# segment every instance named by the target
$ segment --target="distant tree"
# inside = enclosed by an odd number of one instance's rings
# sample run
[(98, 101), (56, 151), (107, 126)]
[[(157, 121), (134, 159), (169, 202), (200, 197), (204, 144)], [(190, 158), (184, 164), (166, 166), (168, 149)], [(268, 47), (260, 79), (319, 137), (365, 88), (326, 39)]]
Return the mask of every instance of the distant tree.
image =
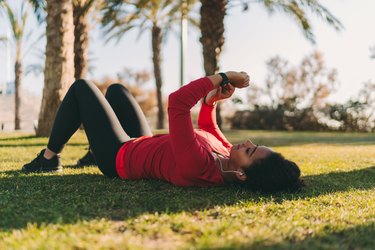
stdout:
[(340, 107), (342, 109), (338, 109), (339, 112), (333, 113), (342, 116), (341, 119), (335, 119), (341, 122), (340, 129), (344, 131), (350, 131), (375, 132), (375, 82), (366, 82), (360, 90), (357, 97), (352, 99), (348, 101)]
[(50, 134), (53, 122), (58, 108), (68, 88), (73, 81), (74, 77), (74, 44), (73, 15), (72, 0), (47, 0), (47, 21), (46, 34), (47, 38), (46, 51), (46, 60), (44, 74), (44, 85), (42, 101), (40, 115), (39, 113), (38, 127), (36, 133), (39, 136), (47, 136)]
[(22, 3), (20, 13), (16, 13), (6, 2), (1, 2), (2, 6), (4, 6), (6, 10), (7, 17), (11, 28), (11, 40), (14, 46), (15, 50), (15, 67), (14, 65), (15, 78), (15, 130), (21, 129), (20, 108), (21, 103), (20, 88), (22, 81), (22, 74), (23, 76), (22, 67), (22, 60), (26, 53), (23, 53), (23, 48), (27, 38), (31, 35), (26, 35), (26, 27), (28, 20), (28, 13), (27, 7), (25, 2)]
[(331, 104), (326, 106), (323, 111), (328, 118), (338, 123), (337, 129), (343, 131), (371, 132), (375, 132), (375, 83), (371, 82), (366, 82), (361, 89), (356, 97), (349, 100), (343, 104)]
[[(318, 1), (304, 0), (299, 1), (291, 0), (279, 1), (281, 0), (262, 0), (258, 1), (246, 0), (201, 0), (201, 20), (200, 25), (201, 33), (201, 37), (200, 41), (203, 48), (204, 67), (206, 75), (210, 75), (216, 73), (219, 69), (219, 60), (225, 40), (224, 35), (225, 28), (224, 25), (224, 19), (226, 15), (226, 11), (230, 3), (234, 6), (238, 3), (243, 6), (243, 10), (248, 10), (251, 3), (257, 3), (261, 4), (271, 13), (278, 12), (282, 12), (294, 18), (304, 33), (305, 37), (314, 43), (315, 39), (312, 29), (311, 22), (308, 16), (308, 12), (315, 14), (322, 18), (326, 23), (332, 26), (337, 30), (341, 30), (342, 26), (339, 20), (331, 14), (331, 12)], [(221, 123), (220, 108), (217, 113), (218, 122), (219, 126)]]
[(246, 112), (237, 112), (232, 124), (234, 127), (241, 126), (240, 128), (265, 129), (292, 130), (318, 130), (327, 129), (326, 125), (320, 121), (322, 116), (321, 109), (325, 107), (327, 98), (336, 88), (338, 84), (336, 70), (327, 68), (320, 52), (315, 52), (304, 58), (299, 66), (295, 67), (289, 65), (289, 62), (277, 56), (270, 59), (267, 63), (268, 72), (265, 88), (258, 88), (259, 96), (263, 96), (257, 100), (251, 99), (251, 104), (252, 108)]
[(368, 105), (369, 109), (369, 117), (373, 117), (375, 114), (375, 82), (367, 81), (369, 82), (364, 83), (363, 87), (362, 88), (359, 92), (358, 96), (358, 100)]
[(135, 72), (129, 69), (125, 68), (122, 72), (118, 73), (116, 78), (110, 77), (106, 77), (102, 80), (94, 80), (95, 83), (104, 95), (107, 89), (111, 84), (116, 83), (120, 83), (127, 87), (129, 91), (135, 98), (144, 113), (147, 117), (155, 115), (155, 107), (157, 103), (156, 95), (156, 91), (152, 90), (146, 90), (142, 86), (149, 80), (151, 76), (149, 72), (145, 71), (139, 71)]
[(327, 68), (321, 53), (316, 51), (304, 58), (299, 66), (297, 67), (290, 66), (288, 62), (278, 56), (270, 59), (267, 63), (268, 73), (266, 79), (266, 84), (265, 93), (271, 103), (271, 107), (276, 107), (279, 105), (285, 105), (298, 108), (307, 107), (311, 107), (318, 108), (324, 105), (327, 97), (334, 91), (338, 84), (337, 77), (337, 70)]
[[(162, 94), (162, 85), (163, 85), (161, 69), (162, 42), (168, 32), (171, 28), (173, 24), (180, 20), (181, 12), (181, 7), (182, 1), (162, 0), (157, 1), (135, 0), (109, 0), (103, 10), (103, 16), (102, 23), (106, 34), (108, 38), (107, 41), (116, 38), (118, 42), (125, 33), (132, 29), (137, 28), (140, 30), (139, 36), (143, 34), (143, 32), (147, 30), (151, 32), (151, 37), (154, 73), (157, 95), (158, 110), (157, 129), (164, 128), (164, 114)], [(186, 6), (189, 10), (195, 1), (189, 0)]]

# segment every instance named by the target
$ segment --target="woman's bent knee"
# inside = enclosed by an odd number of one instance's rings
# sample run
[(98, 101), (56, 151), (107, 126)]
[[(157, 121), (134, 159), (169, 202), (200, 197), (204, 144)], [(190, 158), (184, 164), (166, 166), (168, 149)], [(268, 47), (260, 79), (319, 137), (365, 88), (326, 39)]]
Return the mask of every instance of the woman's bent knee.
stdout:
[(73, 89), (76, 94), (81, 94), (82, 92), (93, 91), (98, 91), (95, 89), (97, 89), (96, 85), (92, 82), (88, 80), (82, 79), (78, 79), (72, 84), (70, 88)]
[(115, 84), (111, 84), (107, 89), (107, 92), (108, 94), (117, 93), (120, 91), (127, 91), (128, 93), (128, 89), (123, 85), (119, 83), (113, 83)]
[(72, 86), (80, 88), (80, 87), (87, 86), (92, 84), (91, 82), (85, 79), (77, 79), (77, 80), (73, 82)]
[[(126, 93), (126, 95), (130, 93), (129, 92), (127, 88), (124, 85), (117, 83), (113, 84), (112, 84), (107, 88), (106, 95), (105, 93), (106, 98), (109, 98), (117, 96), (121, 93)], [(120, 95), (121, 96), (122, 94)]]

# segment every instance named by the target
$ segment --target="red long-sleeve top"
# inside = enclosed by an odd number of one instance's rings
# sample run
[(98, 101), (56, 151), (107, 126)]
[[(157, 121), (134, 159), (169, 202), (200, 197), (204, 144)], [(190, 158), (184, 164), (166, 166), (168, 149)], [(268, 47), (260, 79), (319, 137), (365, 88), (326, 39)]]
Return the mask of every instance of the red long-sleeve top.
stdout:
[(212, 152), (215, 151), (223, 155), (229, 156), (229, 151), (232, 145), (227, 140), (218, 127), (216, 121), (216, 110), (215, 106), (207, 106), (203, 101), (198, 120), (198, 130), (194, 129), (191, 117), (191, 109), (200, 99), (208, 94), (213, 88), (212, 82), (207, 78), (202, 78), (192, 82), (169, 95), (168, 109), (169, 121), (169, 134), (150, 136), (143, 136), (125, 143), (120, 149), (117, 155), (116, 162), (116, 167), (120, 178), (127, 179), (157, 179), (164, 180), (178, 186), (195, 186), (206, 187), (211, 186), (224, 185), (225, 183), (220, 170), (217, 166)]

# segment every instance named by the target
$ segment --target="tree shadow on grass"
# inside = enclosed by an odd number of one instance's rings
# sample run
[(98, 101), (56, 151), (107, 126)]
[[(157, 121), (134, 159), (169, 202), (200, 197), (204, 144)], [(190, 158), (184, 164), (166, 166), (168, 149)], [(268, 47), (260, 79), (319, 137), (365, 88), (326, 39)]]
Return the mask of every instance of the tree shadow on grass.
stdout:
[(367, 223), (369, 224), (360, 225), (343, 230), (334, 232), (328, 228), (323, 231), (327, 232), (323, 235), (321, 235), (308, 237), (301, 241), (287, 240), (271, 245), (266, 242), (262, 242), (251, 245), (244, 246), (240, 246), (237, 248), (244, 249), (288, 249), (300, 249), (298, 250), (307, 249), (374, 249), (375, 243), (375, 238), (373, 237), (375, 234), (375, 223)]
[(336, 192), (342, 192), (350, 190), (367, 190), (371, 189), (375, 187), (375, 166), (370, 166), (370, 167), (344, 172), (335, 172), (325, 173), (317, 175), (304, 176), (303, 179), (306, 185), (302, 190), (296, 194), (292, 195), (299, 198), (313, 197)]
[(276, 131), (264, 131), (261, 133), (252, 133), (252, 131), (247, 131), (248, 135), (245, 135), (246, 131), (235, 130), (228, 133), (228, 137), (233, 144), (239, 143), (243, 142), (244, 138), (248, 137), (254, 142), (258, 144), (269, 146), (294, 146), (310, 144), (317, 144), (340, 145), (375, 145), (375, 133), (351, 133), (317, 132), (298, 132)]
[(152, 180), (139, 180), (133, 181), (107, 178), (99, 174), (82, 174), (72, 175), (56, 174), (24, 175), (17, 171), (11, 171), (1, 172), (0, 183), (0, 230), (5, 231), (21, 228), (25, 228), (28, 223), (46, 224), (53, 223), (74, 223), (78, 221), (105, 218), (112, 220), (122, 220), (134, 217), (144, 213), (175, 213), (183, 211), (191, 212), (211, 208), (218, 205), (232, 205), (242, 201), (267, 202), (271, 200), (278, 202), (286, 200), (295, 200), (354, 189), (359, 190), (368, 190), (375, 187), (375, 166), (367, 168), (345, 172), (330, 173), (305, 177), (308, 186), (298, 193), (292, 194), (282, 193), (271, 195), (248, 192), (233, 186), (209, 188), (188, 188), (176, 187), (164, 182)]
[(25, 140), (39, 138), (44, 138), (42, 137), (38, 137), (34, 135), (29, 135), (25, 136), (15, 136), (0, 138), (0, 142), (7, 141), (21, 140)]
[[(234, 144), (243, 142), (244, 138), (248, 137), (258, 144), (269, 146), (276, 146), (280, 147), (285, 146), (294, 146), (312, 144), (347, 145), (375, 145), (375, 133), (356, 133), (322, 132), (298, 132), (276, 131), (264, 131), (261, 133), (248, 130), (232, 130), (226, 132), (229, 140)], [(38, 137), (34, 135), (23, 135), (21, 136), (13, 136), (0, 138), (0, 147), (19, 147), (40, 146), (45, 147), (45, 144), (39, 142), (33, 143), (32, 140), (46, 138), (44, 137)], [(87, 146), (87, 143), (75, 143), (69, 142), (68, 145), (75, 146)], [(5, 144), (1, 142), (19, 141), (23, 140), (22, 144), (13, 144), (9, 143)]]
[[(0, 138), (0, 148), (3, 147), (39, 147), (43, 148), (46, 147), (47, 142), (48, 138), (46, 137), (40, 137), (33, 135), (27, 135), (23, 136), (12, 136), (8, 137)], [(85, 142), (83, 143), (73, 142), (68, 142), (69, 147), (70, 146), (85, 146), (89, 145)]]
[[(225, 188), (211, 189), (174, 187), (164, 182), (149, 180), (126, 181), (118, 179), (110, 179), (98, 174), (61, 175), (57, 174), (29, 175), (21, 174), (17, 171), (2, 172), (3, 176), (0, 180), (0, 230), (10, 230), (18, 228), (23, 228), (29, 223), (35, 223), (39, 224), (46, 223), (74, 223), (81, 220), (87, 220), (99, 218), (107, 218), (111, 220), (121, 220), (139, 215), (148, 212), (172, 212), (197, 210), (210, 207), (219, 204), (233, 204), (237, 199), (227, 197), (221, 193)], [(233, 191), (227, 191), (227, 193), (233, 193)]]

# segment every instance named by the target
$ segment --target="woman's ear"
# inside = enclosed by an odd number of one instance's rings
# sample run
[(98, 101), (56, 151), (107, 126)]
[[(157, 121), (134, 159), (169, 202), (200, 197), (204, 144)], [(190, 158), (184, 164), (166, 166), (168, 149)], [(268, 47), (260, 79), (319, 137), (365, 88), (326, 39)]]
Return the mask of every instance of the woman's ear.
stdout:
[(247, 178), (247, 177), (245, 173), (240, 173), (242, 174), (239, 173), (237, 173), (235, 174), (238, 180), (242, 182), (243, 180), (244, 182)]

